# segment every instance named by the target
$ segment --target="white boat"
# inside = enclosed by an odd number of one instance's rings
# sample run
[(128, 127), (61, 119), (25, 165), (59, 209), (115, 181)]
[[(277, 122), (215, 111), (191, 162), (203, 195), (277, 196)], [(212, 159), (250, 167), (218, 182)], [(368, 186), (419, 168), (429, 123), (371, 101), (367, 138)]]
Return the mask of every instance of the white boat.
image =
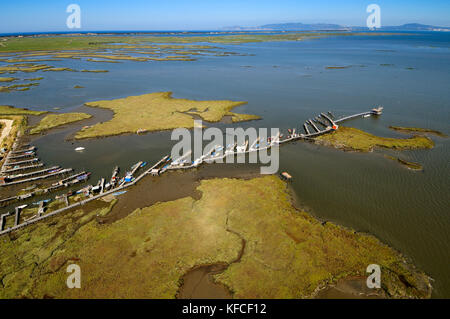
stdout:
[(75, 152), (76, 150), (77, 152), (85, 150), (85, 148), (83, 147), (79, 147), (75, 148)]
[(276, 144), (279, 144), (280, 138), (281, 136), (279, 132), (278, 132), (276, 136), (271, 136), (271, 141), (270, 145), (272, 146)]
[(189, 150), (189, 151), (180, 157), (176, 159), (171, 162), (170, 166), (178, 166), (183, 165), (188, 162), (187, 161), (186, 158), (191, 154), (191, 150)]
[(246, 150), (248, 145), (248, 141), (246, 141), (243, 145), (239, 146), (237, 146), (236, 151), (238, 153), (244, 153)]
[(236, 143), (232, 144), (227, 145), (227, 150), (226, 148), (225, 154), (226, 156), (232, 154), (234, 154), (235, 146), (236, 148)]
[(370, 114), (367, 114), (363, 116), (365, 118), (370, 117)]

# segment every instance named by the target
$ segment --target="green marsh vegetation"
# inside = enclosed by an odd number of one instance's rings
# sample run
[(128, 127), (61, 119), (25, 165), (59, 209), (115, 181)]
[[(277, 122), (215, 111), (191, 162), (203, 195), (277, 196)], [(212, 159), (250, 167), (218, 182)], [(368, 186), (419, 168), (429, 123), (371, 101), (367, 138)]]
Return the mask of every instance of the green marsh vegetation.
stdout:
[(247, 102), (238, 102), (226, 100), (212, 101), (201, 101), (173, 98), (171, 92), (158, 92), (137, 96), (130, 96), (126, 98), (111, 100), (98, 101), (85, 103), (86, 106), (93, 107), (98, 107), (112, 110), (115, 113), (112, 119), (102, 123), (98, 123), (90, 127), (81, 130), (74, 137), (78, 139), (116, 135), (127, 133), (134, 133), (141, 129), (149, 131), (156, 131), (172, 129), (180, 127), (189, 128), (194, 128), (194, 116), (200, 116), (204, 121), (214, 122), (218, 122), (225, 116), (232, 116), (233, 121), (240, 121), (260, 118), (254, 115), (237, 114), (230, 111), (234, 108)]
[(44, 77), (37, 77), (35, 78), (28, 78), (22, 79), (25, 81), (38, 81), (44, 79)]
[(141, 36), (137, 37), (129, 36), (57, 36), (35, 37), (11, 38), (5, 38), (8, 40), (1, 42), (5, 45), (0, 47), (0, 52), (39, 51), (51, 52), (57, 50), (70, 50), (91, 49), (95, 50), (107, 48), (113, 43), (122, 43), (131, 45), (167, 43), (186, 44), (198, 42), (218, 43), (227, 44), (237, 44), (253, 42), (282, 41), (300, 41), (306, 39), (334, 36), (356, 36), (360, 35), (367, 36), (371, 36), (384, 35), (381, 33), (348, 33), (344, 32), (328, 33), (296, 33), (274, 34), (251, 34), (231, 35), (209, 36), (169, 36), (165, 37), (151, 36)]
[[(358, 276), (366, 276), (366, 266), (375, 262), (381, 266), (383, 289), (388, 296), (395, 298), (409, 297), (426, 298), (431, 294), (430, 278), (416, 269), (400, 254), (371, 236), (358, 233), (329, 222), (324, 223), (293, 207), (285, 183), (274, 175), (249, 180), (227, 179), (202, 180), (198, 189), (203, 194), (199, 200), (187, 197), (138, 209), (129, 215), (110, 224), (99, 224), (95, 217), (107, 215), (113, 204), (99, 203), (95, 210), (69, 212), (29, 226), (8, 236), (0, 237), (0, 276), (3, 285), (0, 294), (1, 298), (42, 297), (75, 298), (175, 298), (183, 275), (196, 266), (223, 263), (230, 265), (222, 272), (214, 276), (216, 282), (226, 285), (235, 298), (301, 298), (313, 296), (316, 289), (341, 279)], [(83, 289), (66, 289), (67, 265), (75, 261), (83, 270)], [(241, 254), (241, 261), (232, 263)]]
[(81, 72), (85, 72), (96, 73), (105, 73), (110, 71), (106, 70), (89, 70), (83, 69), (85, 70), (81, 70)]
[(0, 66), (0, 74), (6, 73), (13, 74), (17, 72), (27, 72), (25, 73), (35, 72), (51, 68), (52, 67), (44, 64), (42, 64), (22, 63), (20, 64), (16, 64), (4, 66)]
[(414, 170), (422, 170), (423, 168), (421, 164), (413, 162), (411, 162), (401, 159), (401, 158), (388, 155), (385, 155), (385, 157), (392, 160), (397, 162), (403, 166), (409, 169)]
[(34, 111), (23, 108), (18, 108), (10, 106), (0, 105), (0, 115), (33, 115), (38, 116), (47, 113), (46, 111)]
[(51, 114), (47, 115), (40, 121), (38, 125), (30, 129), (29, 134), (37, 134), (43, 131), (70, 123), (79, 121), (93, 117), (92, 115), (84, 113), (62, 113), (60, 114)]
[(12, 77), (0, 77), (0, 82), (11, 82), (19, 79)]
[(27, 84), (17, 84), (6, 86), (0, 86), (0, 92), (21, 91), (29, 90), (31, 86), (37, 86), (40, 84), (38, 83), (29, 83)]
[(448, 137), (447, 135), (439, 131), (430, 129), (422, 128), (409, 127), (389, 126), (390, 129), (398, 131), (404, 133), (423, 134), (430, 134), (435, 135), (441, 137)]
[(339, 129), (331, 133), (320, 136), (315, 139), (318, 143), (341, 149), (348, 150), (366, 152), (372, 151), (376, 147), (402, 150), (413, 149), (428, 149), (433, 148), (434, 143), (430, 138), (423, 136), (414, 136), (407, 138), (397, 138), (379, 137), (355, 128), (340, 126)]

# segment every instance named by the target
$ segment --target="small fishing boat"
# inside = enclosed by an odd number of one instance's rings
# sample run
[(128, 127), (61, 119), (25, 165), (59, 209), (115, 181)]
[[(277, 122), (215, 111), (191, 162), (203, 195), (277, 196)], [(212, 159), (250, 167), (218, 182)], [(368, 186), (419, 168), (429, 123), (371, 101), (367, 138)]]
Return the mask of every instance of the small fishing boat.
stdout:
[(111, 194), (114, 196), (118, 196), (123, 194), (127, 192), (128, 191), (122, 191), (118, 192)]
[(236, 143), (232, 144), (227, 145), (227, 150), (226, 148), (225, 155), (227, 155), (234, 154), (235, 146), (236, 148)]
[(37, 201), (39, 202), (34, 202), (33, 205), (40, 205), (41, 202), (47, 203), (51, 201), (51, 199), (44, 199), (46, 200)]
[(292, 177), (289, 173), (285, 172), (282, 172), (280, 175), (283, 179), (288, 181), (292, 179)]
[(110, 180), (110, 184), (114, 186), (115, 186), (116, 181), (117, 183), (118, 175), (120, 170), (118, 166), (114, 166), (116, 167), (113, 169), (112, 175)]
[(248, 141), (244, 141), (246, 142), (242, 145), (241, 146), (237, 146), (236, 151), (238, 153), (244, 153), (246, 150), (248, 145)]
[(131, 171), (132, 171), (139, 167), (142, 163), (143, 162), (139, 162), (135, 164), (131, 167)]
[(84, 180), (88, 178), (91, 173), (89, 173), (91, 172), (87, 173), (77, 177), (76, 180)]
[(249, 149), (249, 151), (255, 151), (259, 146), (260, 137), (257, 137), (257, 138), (252, 144)]
[(75, 151), (79, 152), (85, 150), (85, 148), (83, 147), (78, 147), (74, 149), (76, 150)]
[(197, 166), (201, 164), (203, 161), (203, 159), (201, 158), (196, 159), (193, 163), (192, 162), (193, 166)]

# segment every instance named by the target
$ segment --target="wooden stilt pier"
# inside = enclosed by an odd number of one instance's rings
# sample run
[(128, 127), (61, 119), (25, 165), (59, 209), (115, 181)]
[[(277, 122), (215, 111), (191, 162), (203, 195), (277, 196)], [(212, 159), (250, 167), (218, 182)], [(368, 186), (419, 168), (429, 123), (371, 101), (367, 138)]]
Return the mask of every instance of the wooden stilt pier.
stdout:
[(14, 160), (23, 158), (34, 157), (36, 154), (33, 152), (29, 152), (31, 153), (27, 153), (20, 155), (10, 156), (12, 155), (7, 156), (7, 160)]
[(35, 162), (39, 161), (39, 158), (32, 158), (34, 159), (22, 160), (24, 161), (10, 162), (8, 161), (4, 163), (4, 166), (12, 166), (24, 164), (28, 163)]
[(73, 170), (72, 168), (67, 168), (69, 169), (63, 169), (59, 170), (56, 172), (41, 176), (32, 177), (27, 179), (15, 181), (3, 184), (0, 184), (0, 188), (2, 186), (8, 186), (23, 183), (44, 179), (67, 173)]
[(320, 132), (320, 130), (318, 128), (310, 118), (309, 121), (309, 122), (311, 125), (316, 131), (316, 132)]
[(20, 223), (20, 214), (22, 210), (22, 206), (20, 206), (15, 208), (15, 213), (14, 226), (18, 226)]
[(6, 214), (1, 214), (0, 219), (0, 233), (2, 230), (3, 232), (6, 225), (6, 217), (10, 214), (8, 213)]
[(143, 161), (140, 161), (134, 165), (133, 168), (130, 173), (132, 174), (130, 175), (134, 175), (135, 173), (140, 167), (143, 163)]
[(46, 202), (44, 201), (40, 201), (39, 204), (38, 213), (38, 217), (41, 217), (42, 215), (45, 211), (45, 206)]
[(309, 136), (310, 132), (308, 128), (306, 121), (303, 125), (303, 127), (307, 135), (308, 134)]
[(53, 167), (45, 169), (32, 172), (28, 173), (21, 174), (15, 175), (11, 175), (7, 177), (10, 180), (12, 180), (20, 178), (25, 178), (37, 175), (44, 174), (49, 171), (54, 170), (59, 168), (59, 166), (53, 166)]
[(101, 178), (100, 185), (100, 193), (101, 195), (104, 191), (105, 179), (103, 178)]
[[(330, 124), (332, 126), (336, 125), (335, 124), (332, 118), (328, 116), (324, 113), (321, 113), (321, 116), (327, 120)], [(328, 112), (328, 113), (332, 114), (329, 112)]]
[(21, 171), (32, 169), (35, 169), (44, 166), (44, 164), (43, 163), (39, 163), (35, 165), (32, 165), (20, 167), (9, 169), (4, 169), (2, 172), (3, 174), (7, 173), (11, 173)]
[[(96, 187), (99, 189), (101, 184), (101, 190), (100, 194), (91, 194), (89, 198), (70, 204), (69, 199), (69, 194), (62, 195), (66, 205), (67, 206), (51, 212), (44, 215), (45, 204), (43, 202), (39, 203), (38, 214), (20, 223), (20, 208), (25, 206), (16, 207), (15, 225), (5, 230), (6, 218), (12, 213), (0, 215), (0, 235), (6, 234), (31, 224), (56, 215), (67, 210), (84, 205), (89, 202), (110, 194), (120, 191), (135, 184), (146, 175), (154, 173), (157, 169), (159, 175), (169, 169), (185, 168), (186, 169), (195, 167), (195, 164), (188, 165), (184, 165), (185, 161), (182, 160), (192, 152), (190, 151), (175, 160), (170, 164), (167, 163), (161, 170), (157, 168), (162, 164), (168, 162), (169, 156), (165, 156), (154, 165), (129, 182), (123, 182), (117, 187), (113, 187), (107, 190), (103, 187), (106, 179), (102, 178)], [(324, 130), (320, 130), (314, 123), (312, 119), (307, 120), (303, 125), (304, 129), (307, 134), (295, 134), (293, 130), (285, 139), (279, 141), (279, 137), (275, 138), (278, 143), (272, 143), (268, 139), (267, 147), (265, 142), (263, 146), (254, 146), (262, 139), (258, 136), (250, 148), (243, 153), (256, 152), (276, 146), (276, 145), (300, 139), (309, 139), (332, 131), (338, 128), (335, 123), (367, 114), (376, 115), (381, 115), (382, 107), (366, 112), (360, 113), (352, 115), (336, 120), (329, 111), (327, 116), (325, 113), (321, 113), (322, 118), (326, 119), (332, 126), (327, 125)], [(64, 169), (57, 172), (43, 176), (39, 176), (6, 184), (2, 186), (31, 181), (71, 171), (73, 169)], [(213, 156), (213, 160), (227, 155), (225, 147), (221, 146), (220, 150), (216, 147), (211, 153), (216, 152), (220, 156)], [(142, 162), (139, 162), (131, 168), (133, 174), (141, 167)], [(239, 154), (239, 146), (236, 150), (236, 145), (234, 145), (230, 154)], [(328, 124), (321, 119), (316, 117), (315, 121), (324, 125)], [(315, 132), (311, 133), (308, 128), (308, 124), (314, 128)], [(292, 177), (286, 173), (284, 177)], [(14, 165), (21, 162), (15, 162)], [(248, 140), (245, 144), (248, 145)], [(80, 172), (79, 176), (83, 175)]]
[(69, 205), (68, 195), (66, 193), (63, 197), (64, 201), (66, 205), (67, 208)]
[(36, 150), (36, 147), (32, 146), (30, 147), (29, 147), (25, 149), (11, 151), (10, 154), (18, 154), (30, 151), (32, 151)]

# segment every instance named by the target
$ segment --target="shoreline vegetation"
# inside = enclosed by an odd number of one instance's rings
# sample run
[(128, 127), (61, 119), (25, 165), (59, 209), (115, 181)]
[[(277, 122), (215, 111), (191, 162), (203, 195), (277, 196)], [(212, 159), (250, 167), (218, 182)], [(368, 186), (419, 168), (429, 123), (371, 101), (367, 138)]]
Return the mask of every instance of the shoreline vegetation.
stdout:
[(261, 117), (254, 115), (233, 113), (231, 110), (236, 107), (247, 103), (226, 100), (206, 101), (200, 101), (177, 98), (172, 98), (172, 92), (157, 92), (136, 96), (131, 96), (124, 98), (91, 102), (85, 103), (86, 106), (103, 108), (108, 109), (114, 112), (113, 118), (107, 122), (98, 123), (86, 128), (82, 129), (76, 133), (75, 138), (78, 139), (109, 136), (130, 133), (134, 134), (140, 131), (159, 131), (180, 128), (194, 128), (194, 116), (198, 116), (204, 120), (210, 122), (218, 122), (225, 116), (231, 116), (233, 121), (236, 122), (259, 119)]
[(92, 115), (85, 113), (62, 113), (60, 114), (51, 114), (47, 115), (40, 121), (38, 125), (30, 129), (29, 134), (37, 134), (47, 130), (67, 124), (80, 121), (86, 119), (91, 118)]
[(314, 140), (318, 144), (334, 147), (338, 149), (350, 151), (369, 152), (376, 148), (383, 148), (403, 150), (424, 149), (430, 149), (434, 147), (434, 142), (428, 137), (416, 135), (408, 138), (397, 138), (379, 137), (355, 128), (350, 127), (340, 126), (339, 129), (331, 133), (319, 136)]
[(5, 105), (0, 105), (0, 116), (5, 115), (29, 115), (38, 116), (49, 112), (46, 111), (37, 111), (29, 110), (25, 108), (19, 108), (11, 106)]
[(418, 171), (424, 170), (422, 165), (418, 163), (412, 162), (407, 161), (400, 158), (388, 155), (384, 155), (386, 158), (397, 162), (403, 166), (411, 170)]
[[(5, 148), (9, 150), (14, 142), (16, 136), (23, 133), (27, 121), (25, 116), (19, 115), (4, 115), (0, 114), (0, 119), (4, 125), (2, 127), (2, 135), (4, 135), (1, 141), (1, 148)], [(0, 160), (0, 166), (4, 159), (2, 157)], [(4, 133), (3, 130), (5, 129), (9, 129), (9, 131)], [(12, 123), (10, 122), (12, 119)]]
[(423, 134), (430, 134), (441, 137), (448, 137), (447, 135), (439, 131), (430, 129), (422, 128), (409, 127), (389, 126), (390, 129), (404, 133)]
[[(181, 279), (190, 270), (202, 265), (229, 264), (224, 270), (214, 276), (216, 282), (226, 286), (235, 298), (311, 298), (318, 289), (355, 276), (365, 276), (367, 264), (378, 263), (382, 270), (382, 293), (389, 298), (429, 298), (431, 293), (430, 278), (407, 261), (402, 255), (370, 235), (360, 233), (329, 222), (322, 222), (293, 206), (285, 182), (272, 175), (248, 180), (224, 178), (202, 180), (197, 188), (202, 194), (200, 198), (184, 197), (138, 209), (129, 215), (110, 224), (102, 224), (100, 216), (107, 216), (114, 204), (97, 200), (88, 208), (63, 214), (13, 233), (1, 240), (0, 273), (3, 287), (0, 291), (0, 298), (44, 297), (69, 298), (175, 298), (182, 284)], [(66, 266), (74, 261), (83, 269), (83, 289), (66, 289)]]
[[(378, 36), (384, 34), (367, 32), (356, 33), (340, 32), (329, 33), (311, 32), (290, 32), (281, 34), (251, 34), (204, 36), (170, 36), (166, 37), (152, 36), (139, 36), (127, 35), (123, 36), (75, 35), (57, 36), (53, 35), (33, 37), (0, 37), (2, 41), (0, 48), (0, 64), (0, 74), (9, 74), (39, 72), (79, 72), (108, 73), (106, 69), (91, 70), (87, 69), (77, 70), (67, 67), (56, 67), (44, 63), (66, 59), (76, 59), (84, 62), (119, 63), (124, 61), (147, 62), (171, 62), (196, 61), (199, 56), (214, 56), (219, 57), (245, 55), (249, 54), (226, 51), (222, 47), (214, 46), (214, 44), (237, 44), (278, 41), (299, 41), (336, 36)], [(21, 84), (7, 86), (0, 86), (0, 92), (27, 91), (33, 86), (39, 85), (39, 83)], [(8, 77), (1, 77), (0, 82), (11, 82), (19, 79)], [(347, 68), (345, 67), (327, 67), (331, 68)]]
[[(17, 108), (10, 106), (4, 105), (0, 105), (0, 120), (5, 120), (2, 122), (13, 120), (10, 126), (5, 126), (10, 130), (6, 134), (2, 133), (2, 135), (5, 135), (0, 142), (1, 144), (1, 148), (6, 148), (4, 149), (10, 150), (17, 136), (21, 135), (24, 133), (27, 123), (27, 115), (31, 115), (38, 116), (48, 112), (42, 111), (34, 111), (22, 108)], [(0, 159), (0, 165), (2, 165), (4, 159)], [(2, 128), (5, 129), (5, 127)]]
[(12, 77), (0, 77), (0, 82), (11, 82), (19, 79)]
[(100, 36), (96, 35), (76, 36), (60, 36), (34, 37), (13, 38), (3, 37), (6, 40), (2, 42), (3, 46), (0, 46), (0, 52), (13, 52), (34, 51), (43, 50), (47, 51), (71, 49), (71, 50), (88, 49), (101, 49), (108, 48), (111, 43), (122, 43), (138, 45), (145, 43), (155, 43), (159, 44), (166, 43), (173, 43), (186, 44), (198, 42), (225, 44), (238, 44), (256, 42), (283, 41), (302, 41), (300, 40), (336, 36), (378, 36), (392, 33), (380, 33), (362, 32), (358, 33), (340, 32), (329, 33), (319, 32), (310, 33), (304, 32), (294, 32), (296, 33), (276, 34), (250, 34), (230, 35), (208, 36), (166, 36), (162, 37), (156, 36), (141, 36), (137, 37), (129, 36)]
[(39, 83), (36, 83), (32, 82), (34, 83), (20, 84), (16, 84), (8, 86), (0, 86), (0, 92), (4, 92), (19, 91), (26, 91), (30, 89), (30, 87), (39, 85)]

